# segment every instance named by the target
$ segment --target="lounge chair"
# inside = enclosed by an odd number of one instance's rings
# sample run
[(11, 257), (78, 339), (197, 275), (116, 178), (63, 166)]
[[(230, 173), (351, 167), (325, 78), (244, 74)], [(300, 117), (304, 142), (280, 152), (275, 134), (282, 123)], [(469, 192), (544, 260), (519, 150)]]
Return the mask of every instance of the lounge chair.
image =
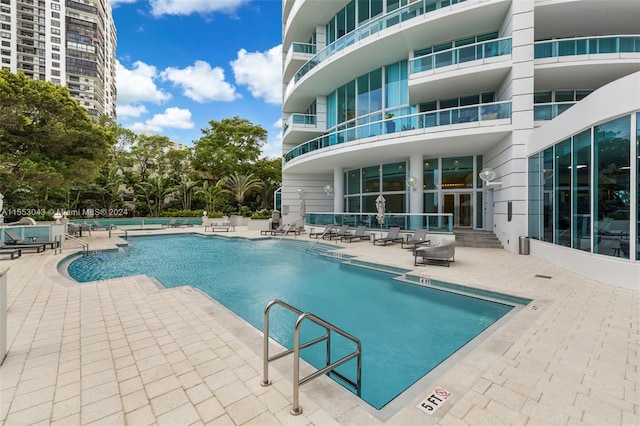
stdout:
[(221, 231), (223, 230), (227, 232), (231, 229), (231, 222), (228, 220), (222, 219), (212, 220), (210, 219), (208, 223), (205, 227), (205, 231), (210, 228), (213, 233), (217, 230)]
[(322, 239), (327, 239), (332, 240), (335, 238), (341, 238), (342, 236), (346, 236), (350, 234), (348, 231), (348, 225), (342, 225), (341, 227), (336, 230), (331, 232), (325, 233), (322, 237)]
[(285, 226), (282, 230), (278, 231), (275, 230), (271, 232), (271, 235), (273, 236), (282, 235), (280, 236), (288, 235), (291, 233), (297, 234), (298, 236), (299, 232), (295, 223), (289, 225), (285, 225)]
[[(58, 243), (55, 241), (26, 241), (17, 234), (13, 230), (5, 229), (4, 233), (11, 241), (6, 242), (7, 245), (12, 245), (19, 246), (22, 248), (37, 248), (42, 246), (42, 250), (37, 250), (38, 252), (46, 250), (46, 245), (50, 245), (52, 249), (57, 247)], [(31, 245), (33, 247), (27, 247)]]
[(94, 230), (105, 230), (114, 229), (117, 227), (116, 226), (112, 224), (108, 225), (101, 225), (99, 221), (97, 220), (93, 220), (91, 225), (91, 229)]
[(431, 241), (427, 239), (427, 230), (422, 228), (416, 230), (413, 235), (411, 239), (407, 241), (403, 241), (401, 244), (401, 248), (410, 248), (415, 249), (418, 245), (422, 245)]
[(13, 247), (0, 246), (0, 254), (9, 254), (11, 259), (15, 259), (16, 257), (20, 257), (22, 253), (21, 248)]
[(277, 228), (273, 229), (263, 230), (261, 230), (261, 235), (273, 235), (273, 232), (279, 232), (283, 230), (285, 226), (287, 226), (286, 224), (282, 223), (280, 224), (279, 224)]
[(184, 226), (187, 227), (191, 227), (194, 225), (190, 223), (189, 224), (189, 219), (185, 218), (178, 221), (176, 221), (176, 227)]
[(351, 242), (354, 240), (370, 239), (368, 234), (366, 234), (366, 227), (365, 225), (361, 225), (359, 226), (358, 226), (353, 234), (342, 236), (340, 238), (342, 242), (346, 241)]
[(373, 243), (376, 245), (379, 243), (386, 246), (388, 244), (386, 243), (402, 242), (403, 238), (402, 237), (398, 235), (401, 228), (397, 227), (390, 227), (386, 236), (387, 237), (374, 239)]
[(322, 231), (316, 232), (310, 232), (309, 235), (310, 238), (316, 238), (316, 239), (320, 238), (329, 233), (333, 232), (334, 226), (335, 225), (329, 224)]
[(162, 224), (161, 226), (162, 228), (167, 227), (176, 227), (176, 218), (171, 218), (169, 222), (166, 224)]
[[(427, 264), (427, 262), (434, 262), (445, 263), (448, 268), (450, 261), (455, 261), (455, 241), (441, 240), (438, 245), (431, 246), (419, 247), (414, 250), (414, 266), (423, 265)], [(422, 263), (418, 263), (419, 258), (422, 259)]]

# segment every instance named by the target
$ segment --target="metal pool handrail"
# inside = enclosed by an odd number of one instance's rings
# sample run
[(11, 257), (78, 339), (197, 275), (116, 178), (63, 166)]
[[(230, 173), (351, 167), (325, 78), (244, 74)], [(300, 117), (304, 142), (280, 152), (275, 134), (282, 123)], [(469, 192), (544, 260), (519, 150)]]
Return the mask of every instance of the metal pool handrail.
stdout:
[[(299, 404), (299, 386), (322, 375), (332, 373), (357, 391), (357, 396), (361, 396), (361, 378), (362, 356), (361, 343), (359, 339), (309, 312), (305, 313), (281, 300), (275, 299), (268, 303), (264, 310), (263, 359), (263, 377), (262, 386), (268, 386), (272, 383), (268, 378), (268, 363), (290, 354), (294, 353), (293, 378), (293, 405), (290, 411), (291, 415), (298, 415), (302, 413), (302, 409)], [(279, 305), (299, 315), (294, 327), (294, 343), (293, 348), (269, 357), (269, 316), (270, 310), (274, 305)], [(326, 366), (319, 370), (301, 379), (299, 375), (300, 350), (313, 345), (326, 340)], [(356, 343), (356, 351), (336, 361), (331, 364), (331, 330)], [(304, 343), (300, 344), (300, 327), (305, 320), (309, 320), (324, 328), (326, 331), (324, 335)], [(357, 357), (357, 375), (355, 383), (334, 369), (339, 366)]]

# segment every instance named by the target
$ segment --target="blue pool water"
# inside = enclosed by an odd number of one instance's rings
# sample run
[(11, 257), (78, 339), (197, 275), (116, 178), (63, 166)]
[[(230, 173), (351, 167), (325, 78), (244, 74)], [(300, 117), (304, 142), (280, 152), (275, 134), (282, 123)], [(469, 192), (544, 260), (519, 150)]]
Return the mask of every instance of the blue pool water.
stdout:
[[(77, 259), (68, 266), (68, 273), (80, 282), (143, 274), (157, 278), (167, 287), (189, 285), (199, 288), (261, 330), (263, 326), (263, 309), (270, 300), (280, 299), (305, 312), (310, 312), (343, 329), (361, 340), (363, 356), (362, 379), (362, 398), (377, 409), (382, 407), (513, 308), (508, 305), (396, 281), (393, 275), (347, 265), (335, 260), (297, 250), (276, 240), (253, 240), (212, 238), (192, 235), (130, 237), (131, 246), (120, 252), (105, 252)], [(271, 336), (287, 347), (292, 347), (294, 314), (274, 306), (270, 319)], [(302, 350), (303, 358), (319, 367), (323, 367), (324, 345)], [(353, 344), (336, 337), (332, 344), (332, 360), (337, 359), (354, 350)], [(319, 330), (312, 324), (302, 326), (302, 342), (321, 335)], [(355, 379), (355, 361), (351, 361), (338, 369), (345, 376)]]

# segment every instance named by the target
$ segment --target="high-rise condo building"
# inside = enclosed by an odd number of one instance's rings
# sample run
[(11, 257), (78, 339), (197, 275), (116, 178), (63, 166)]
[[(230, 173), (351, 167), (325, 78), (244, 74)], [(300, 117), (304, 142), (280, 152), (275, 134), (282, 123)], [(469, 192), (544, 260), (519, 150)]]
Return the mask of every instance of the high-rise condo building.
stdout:
[[(421, 227), (437, 231), (480, 230), (493, 232), (506, 250), (538, 256), (603, 281), (639, 289), (640, 277), (640, 8), (635, 0), (283, 0), (283, 185), (278, 198), (285, 224), (303, 219), (310, 225), (337, 222), (383, 231), (393, 225), (409, 232)], [(377, 218), (380, 196), (384, 197), (384, 223)]]
[(49, 81), (55, 84), (66, 86), (70, 92), (95, 120), (102, 114), (116, 118), (116, 93), (115, 66), (116, 32), (109, 0), (0, 0), (0, 55), (1, 67), (14, 73), (21, 72), (35, 80)]

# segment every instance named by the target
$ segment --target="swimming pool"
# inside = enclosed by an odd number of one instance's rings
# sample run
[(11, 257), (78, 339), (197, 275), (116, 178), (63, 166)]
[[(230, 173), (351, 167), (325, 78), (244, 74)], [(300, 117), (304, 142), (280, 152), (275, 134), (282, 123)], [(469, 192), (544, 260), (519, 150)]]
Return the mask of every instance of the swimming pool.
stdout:
[[(360, 339), (363, 347), (362, 398), (375, 408), (380, 409), (439, 364), (512, 309), (512, 305), (484, 300), (394, 280), (395, 275), (347, 265), (335, 259), (314, 255), (273, 239), (263, 240), (229, 239), (192, 235), (130, 237), (131, 246), (120, 252), (104, 252), (77, 259), (68, 266), (69, 275), (80, 282), (143, 274), (156, 278), (168, 287), (191, 285), (200, 289), (261, 330), (263, 326), (263, 308), (272, 299), (281, 299), (305, 312), (310, 312), (332, 323)], [(294, 316), (285, 311), (275, 309), (271, 316), (271, 336), (288, 348), (292, 345)], [(324, 347), (303, 350), (303, 358), (316, 366), (324, 366)], [(336, 340), (332, 346), (336, 358), (352, 350), (345, 341)], [(319, 335), (311, 324), (302, 328), (302, 342)], [(347, 377), (354, 377), (354, 360), (338, 369)]]

